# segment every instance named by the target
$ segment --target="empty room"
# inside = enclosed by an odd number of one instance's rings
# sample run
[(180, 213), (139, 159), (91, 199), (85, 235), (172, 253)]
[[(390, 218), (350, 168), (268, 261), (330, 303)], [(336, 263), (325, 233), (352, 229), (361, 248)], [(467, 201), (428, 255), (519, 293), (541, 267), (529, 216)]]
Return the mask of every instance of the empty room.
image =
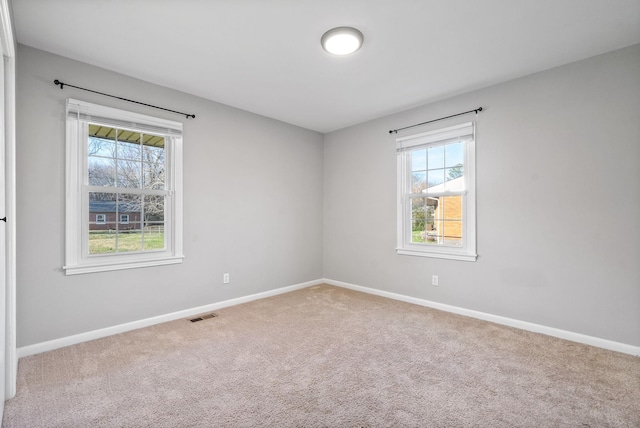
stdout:
[(639, 0), (399, 0), (208, 0), (0, 0), (0, 47), (3, 51), (1, 134), (0, 251), (0, 421), (7, 427), (640, 427), (640, 25)]

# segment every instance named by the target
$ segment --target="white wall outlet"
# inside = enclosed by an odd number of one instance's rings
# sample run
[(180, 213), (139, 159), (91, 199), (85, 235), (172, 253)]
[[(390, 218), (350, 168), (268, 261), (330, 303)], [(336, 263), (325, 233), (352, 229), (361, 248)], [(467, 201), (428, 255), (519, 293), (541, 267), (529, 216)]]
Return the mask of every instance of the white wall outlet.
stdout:
[(223, 276), (223, 282), (224, 284), (228, 284), (230, 281), (230, 277), (229, 273), (224, 273)]
[(432, 275), (432, 285), (435, 286), (439, 286), (439, 280), (438, 275)]

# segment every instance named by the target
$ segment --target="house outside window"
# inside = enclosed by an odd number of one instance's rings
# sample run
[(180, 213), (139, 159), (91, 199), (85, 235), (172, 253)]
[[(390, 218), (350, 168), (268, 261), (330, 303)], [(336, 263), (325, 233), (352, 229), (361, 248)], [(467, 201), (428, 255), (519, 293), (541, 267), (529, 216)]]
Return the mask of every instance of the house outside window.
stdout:
[(69, 99), (67, 103), (67, 172), (66, 261), (64, 268), (67, 275), (178, 263), (182, 261), (182, 129), (181, 123)]
[(398, 226), (397, 233), (397, 254), (472, 261), (476, 260), (475, 204), (475, 123), (465, 123), (455, 126), (438, 129), (428, 132), (397, 139)]

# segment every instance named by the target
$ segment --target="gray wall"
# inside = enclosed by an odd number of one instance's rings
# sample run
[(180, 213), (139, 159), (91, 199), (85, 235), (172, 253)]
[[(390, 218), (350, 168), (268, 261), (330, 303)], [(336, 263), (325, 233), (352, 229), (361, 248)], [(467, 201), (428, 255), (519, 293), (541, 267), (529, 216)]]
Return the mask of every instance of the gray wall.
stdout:
[[(17, 60), (17, 207), (18, 222), (17, 265), (17, 334), (19, 347), (316, 279), (322, 277), (322, 224), (323, 138), (320, 134), (24, 46), (19, 46)], [(186, 256), (183, 264), (67, 277), (61, 270), (64, 258), (65, 101), (68, 97), (181, 121), (184, 125), (184, 249)], [(68, 83), (182, 111), (196, 113), (197, 119), (193, 120), (69, 88), (61, 90), (51, 82), (56, 78)], [(230, 272), (231, 284), (222, 285), (223, 272)]]
[[(640, 202), (640, 46), (624, 49), (325, 135), (319, 134), (20, 45), (17, 64), (18, 343), (19, 347), (324, 277), (640, 346)], [(185, 258), (184, 264), (68, 277), (61, 270), (64, 258), (64, 99), (70, 97), (182, 121), (185, 125)], [(388, 130), (479, 106), (486, 108), (478, 119), (477, 161), (478, 261), (474, 263), (395, 255), (396, 207), (395, 137)], [(197, 114), (194, 121), (70, 89), (61, 90), (51, 82), (55, 79)], [(231, 272), (231, 284), (221, 285), (222, 272)], [(430, 286), (430, 275), (440, 275), (440, 287)]]
[[(325, 135), (324, 275), (328, 278), (535, 323), (633, 345), (640, 345), (640, 104), (640, 49), (638, 45), (463, 95)], [(477, 233), (479, 258), (475, 263), (396, 255), (396, 176), (395, 139), (388, 130), (479, 107), (486, 108), (477, 118)], [(439, 275), (440, 287), (430, 286), (431, 274)], [(425, 127), (398, 134), (404, 135), (429, 129)]]

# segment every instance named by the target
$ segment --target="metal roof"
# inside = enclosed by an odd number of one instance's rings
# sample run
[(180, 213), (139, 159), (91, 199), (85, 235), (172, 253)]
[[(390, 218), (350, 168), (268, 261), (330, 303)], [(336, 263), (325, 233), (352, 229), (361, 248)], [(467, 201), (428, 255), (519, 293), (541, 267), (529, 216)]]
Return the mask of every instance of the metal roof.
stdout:
[[(141, 133), (138, 132), (94, 124), (89, 124), (89, 136), (108, 140), (124, 142), (140, 144)], [(142, 134), (143, 138), (142, 144), (147, 146), (164, 147), (165, 145), (164, 137), (150, 134)]]

